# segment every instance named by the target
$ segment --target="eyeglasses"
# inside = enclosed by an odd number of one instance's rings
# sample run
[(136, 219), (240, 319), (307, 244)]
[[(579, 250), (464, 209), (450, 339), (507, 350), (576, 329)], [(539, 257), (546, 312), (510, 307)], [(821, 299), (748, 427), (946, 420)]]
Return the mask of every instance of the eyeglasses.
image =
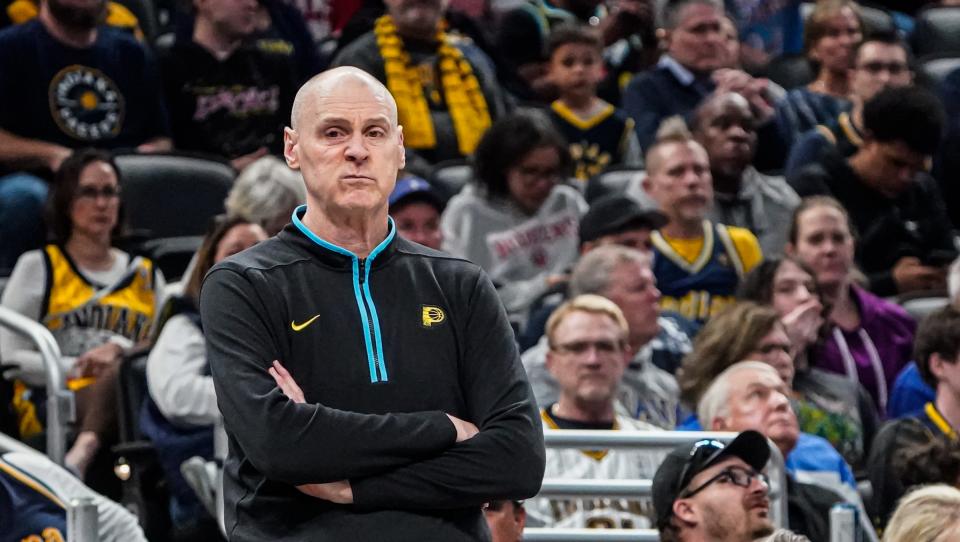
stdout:
[(561, 179), (562, 174), (559, 168), (542, 168), (519, 166), (516, 171), (521, 180), (525, 184), (532, 184), (540, 180), (545, 180), (553, 182), (557, 182)]
[(578, 355), (582, 355), (588, 352), (591, 348), (595, 350), (598, 355), (610, 355), (618, 353), (622, 350), (622, 343), (618, 341), (597, 340), (599, 341), (575, 341), (563, 344), (557, 344), (552, 347), (554, 351), (565, 354)]
[(92, 186), (79, 186), (76, 191), (76, 199), (85, 198), (94, 200), (101, 196), (107, 199), (113, 199), (119, 197), (120, 193), (120, 188), (117, 186), (107, 186), (99, 189)]
[(895, 76), (899, 75), (909, 69), (906, 64), (898, 62), (891, 62), (873, 61), (862, 64), (857, 68), (874, 75), (878, 74), (882, 71), (887, 71), (890, 75)]
[(694, 489), (682, 492), (680, 498), (690, 498), (712, 484), (722, 480), (725, 480), (737, 486), (745, 488), (749, 488), (754, 479), (759, 479), (761, 483), (764, 487), (769, 488), (770, 484), (768, 476), (763, 473), (759, 473), (750, 469), (746, 469), (739, 467), (728, 467), (717, 474)]

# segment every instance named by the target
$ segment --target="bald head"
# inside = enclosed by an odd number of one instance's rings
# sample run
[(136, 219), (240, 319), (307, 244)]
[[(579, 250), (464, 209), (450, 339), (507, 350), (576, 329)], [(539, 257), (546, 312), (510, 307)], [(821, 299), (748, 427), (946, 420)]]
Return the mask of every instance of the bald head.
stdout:
[(367, 94), (375, 101), (384, 104), (388, 112), (390, 121), (395, 128), (398, 124), (397, 107), (395, 100), (385, 86), (379, 81), (368, 73), (358, 68), (346, 66), (331, 69), (318, 74), (305, 83), (299, 90), (294, 100), (291, 113), (291, 128), (296, 131), (306, 115), (317, 115), (316, 104), (335, 94), (350, 96), (358, 98)]
[(735, 111), (739, 116), (752, 119), (753, 117), (749, 102), (741, 94), (731, 92), (730, 93), (716, 94), (710, 96), (699, 105), (694, 114), (692, 127), (695, 133), (702, 132), (706, 126), (715, 118), (724, 114), (729, 111)]

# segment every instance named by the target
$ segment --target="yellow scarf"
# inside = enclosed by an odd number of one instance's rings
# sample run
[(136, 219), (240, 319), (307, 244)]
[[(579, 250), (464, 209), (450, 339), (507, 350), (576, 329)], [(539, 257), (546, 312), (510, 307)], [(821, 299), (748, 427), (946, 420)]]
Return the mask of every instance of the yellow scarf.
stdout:
[[(414, 149), (433, 149), (436, 145), (436, 136), (429, 109), (417, 67), (412, 65), (391, 17), (385, 14), (376, 21), (374, 31), (385, 67), (387, 87), (397, 102), (399, 121), (403, 128), (405, 145)], [(470, 63), (453, 43), (453, 39), (440, 27), (437, 32), (440, 77), (446, 104), (454, 126), (460, 153), (465, 156), (472, 154), (481, 136), (492, 124), (486, 101)]]

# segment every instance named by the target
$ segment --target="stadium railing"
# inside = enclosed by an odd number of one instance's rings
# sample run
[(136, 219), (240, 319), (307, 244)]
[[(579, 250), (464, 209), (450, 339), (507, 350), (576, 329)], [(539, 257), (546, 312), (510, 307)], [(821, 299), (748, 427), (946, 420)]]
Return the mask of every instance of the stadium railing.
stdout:
[(27, 337), (35, 344), (42, 357), (47, 396), (46, 449), (47, 456), (60, 466), (64, 464), (68, 426), (75, 421), (75, 406), (73, 392), (68, 390), (60, 364), (61, 352), (50, 331), (41, 324), (5, 307), (0, 307), (0, 326)]

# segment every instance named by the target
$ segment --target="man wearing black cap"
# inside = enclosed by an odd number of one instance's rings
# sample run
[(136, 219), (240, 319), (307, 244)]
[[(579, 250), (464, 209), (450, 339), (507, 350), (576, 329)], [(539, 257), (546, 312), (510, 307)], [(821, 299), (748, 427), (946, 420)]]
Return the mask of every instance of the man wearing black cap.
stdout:
[(721, 541), (726, 542), (750, 542), (773, 533), (774, 527), (769, 516), (768, 479), (762, 472), (770, 456), (770, 450), (766, 438), (756, 431), (743, 431), (727, 446), (715, 440), (705, 440), (679, 446), (668, 455), (655, 474), (653, 481), (653, 500), (661, 542)]
[(667, 223), (667, 217), (657, 210), (643, 208), (632, 199), (622, 195), (610, 195), (601, 198), (592, 203), (588, 211), (581, 219), (579, 229), (581, 254), (585, 254), (594, 248), (609, 244), (617, 244), (647, 252), (652, 250), (651, 233)]
[(408, 176), (397, 181), (396, 185), (389, 197), (389, 214), (394, 220), (399, 234), (406, 239), (439, 251), (442, 243), (442, 232), (440, 228), (440, 217), (445, 206), (444, 201), (430, 184), (422, 178), (412, 176)]

